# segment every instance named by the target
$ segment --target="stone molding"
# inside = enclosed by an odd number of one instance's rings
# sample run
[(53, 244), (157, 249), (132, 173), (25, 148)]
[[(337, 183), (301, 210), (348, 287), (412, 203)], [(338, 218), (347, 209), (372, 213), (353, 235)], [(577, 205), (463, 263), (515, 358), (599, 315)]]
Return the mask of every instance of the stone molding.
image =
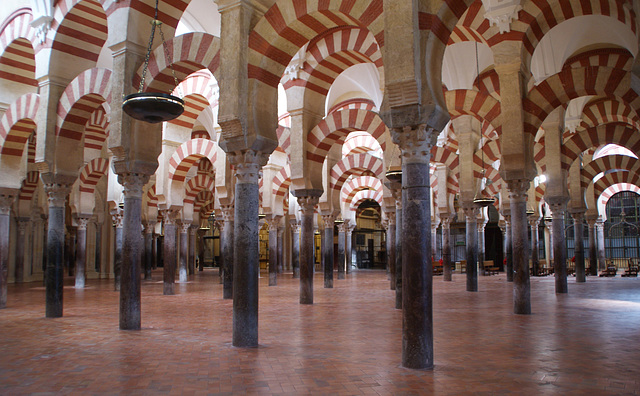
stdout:
[(319, 200), (319, 196), (299, 196), (298, 198), (297, 196), (299, 206), (301, 207), (302, 214), (305, 215), (311, 213), (312, 215), (315, 211), (315, 206), (318, 204)]
[(243, 151), (226, 154), (229, 161), (233, 166), (236, 172), (237, 183), (244, 184), (257, 184), (260, 176), (260, 169), (267, 164), (270, 154), (269, 154), (254, 150)]
[(123, 173), (118, 175), (118, 181), (123, 187), (123, 193), (125, 198), (141, 198), (143, 193), (143, 187), (149, 182), (150, 176), (145, 174), (139, 173)]
[(507, 181), (507, 187), (509, 195), (510, 200), (517, 202), (525, 202), (527, 198), (528, 192), (530, 185), (530, 181), (526, 179), (516, 179)]
[[(49, 207), (60, 207), (64, 208), (66, 201), (67, 196), (70, 194), (71, 188), (71, 184), (53, 183), (44, 184), (44, 189), (47, 195), (48, 203)], [(2, 206), (0, 203), (0, 207)]]
[(86, 231), (88, 223), (90, 222), (91, 218), (89, 217), (79, 217), (76, 219), (77, 225), (77, 230), (79, 231), (84, 230), (82, 231)]
[(436, 144), (438, 133), (432, 128), (428, 127), (424, 124), (414, 126), (407, 126), (400, 128), (391, 128), (391, 136), (393, 141), (401, 150), (401, 155), (403, 163), (424, 163), (428, 164), (431, 156), (431, 148)]

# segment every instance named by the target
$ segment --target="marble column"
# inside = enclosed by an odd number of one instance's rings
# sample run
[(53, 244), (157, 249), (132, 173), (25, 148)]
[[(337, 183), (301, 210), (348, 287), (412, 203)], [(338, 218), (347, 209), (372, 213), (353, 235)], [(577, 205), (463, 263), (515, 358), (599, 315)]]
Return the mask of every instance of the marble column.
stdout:
[(345, 279), (345, 257), (346, 237), (346, 233), (347, 223), (344, 221), (338, 224), (338, 246), (337, 269), (337, 279), (340, 280)]
[(463, 208), (466, 220), (466, 256), (466, 291), (474, 292), (478, 290), (478, 240), (478, 227), (477, 220), (478, 208), (473, 206), (467, 206)]
[[(71, 189), (71, 184), (54, 183), (45, 183), (44, 187), (47, 194), (49, 207), (47, 241), (46, 288), (46, 317), (62, 317), (63, 313), (64, 252), (65, 236), (65, 206), (66, 198), (69, 194)], [(3, 250), (1, 245), (0, 250)]]
[(221, 207), (223, 220), (221, 236), (221, 252), (223, 279), (223, 299), (233, 299), (234, 265), (234, 205), (222, 205)]
[[(391, 128), (392, 140), (400, 147), (402, 155), (402, 249), (402, 304), (403, 312), (402, 363), (404, 367), (418, 369), (433, 368), (433, 315), (432, 266), (430, 180), (429, 162), (431, 150), (439, 132), (423, 125), (413, 127)], [(400, 222), (397, 215), (396, 221)]]
[(187, 282), (188, 278), (188, 270), (187, 266), (188, 262), (188, 232), (191, 225), (188, 221), (184, 221), (180, 223), (180, 246), (179, 269), (179, 282)]
[(158, 250), (158, 245), (159, 235), (155, 234), (155, 231), (152, 235), (152, 257), (153, 255), (152, 268), (153, 270), (157, 269), (158, 261), (159, 261)]
[(439, 225), (440, 221), (437, 217), (434, 223), (432, 223), (431, 233), (432, 253), (432, 261), (436, 261), (437, 259), (437, 229)]
[(145, 253), (144, 272), (144, 280), (152, 280), (152, 268), (154, 259), (153, 248), (154, 236), (155, 222), (149, 222), (145, 225), (144, 244)]
[(81, 289), (85, 287), (86, 279), (87, 243), (87, 228), (90, 218), (86, 217), (79, 217), (77, 220), (77, 243), (76, 247), (77, 249), (75, 267), (75, 288)]
[(552, 225), (553, 252), (554, 260), (555, 292), (558, 293), (568, 293), (566, 262), (565, 227), (564, 220), (567, 199), (563, 197), (553, 199), (549, 198), (547, 200), (551, 208), (553, 220)]
[(539, 219), (536, 217), (529, 218), (529, 223), (531, 230), (531, 251), (532, 271), (534, 276), (537, 276), (539, 272), (539, 244), (538, 237)]
[(162, 211), (164, 232), (163, 245), (163, 295), (174, 295), (175, 293), (174, 289), (176, 264), (176, 221), (174, 218), (175, 214), (174, 210), (167, 209)]
[(396, 272), (395, 280), (396, 280), (395, 290), (396, 294), (395, 305), (395, 309), (402, 309), (403, 299), (403, 291), (402, 287), (403, 281), (403, 237), (403, 208), (402, 203), (401, 190), (393, 193), (396, 198), (396, 262), (395, 266)]
[(589, 250), (589, 264), (590, 262), (589, 274), (593, 276), (598, 276), (597, 259), (597, 251), (595, 231), (596, 222), (596, 218), (589, 217), (591, 218), (587, 218), (588, 228)]
[[(347, 225), (346, 232), (346, 241), (345, 245), (346, 255), (346, 274), (351, 273), (352, 267), (352, 244), (353, 240), (352, 237), (352, 233), (355, 228), (355, 225)], [(345, 224), (348, 224), (346, 220), (345, 219)]]
[(315, 207), (318, 203), (320, 195), (322, 194), (322, 190), (298, 190), (294, 192), (301, 210), (301, 226), (300, 255), (299, 259), (300, 263), (300, 304), (313, 304), (313, 285), (314, 263), (314, 228), (313, 223), (315, 212)]
[(141, 226), (142, 197), (144, 185), (149, 181), (149, 175), (138, 173), (123, 173), (118, 175), (118, 181), (123, 187), (124, 196), (122, 260), (121, 275), (119, 329), (124, 330), (141, 330), (141, 253), (143, 249), (142, 245)]
[(452, 281), (452, 271), (451, 248), (451, 238), (450, 227), (451, 219), (450, 215), (446, 215), (441, 217), (442, 227), (442, 249), (443, 271), (443, 281)]
[(300, 278), (300, 226), (295, 218), (290, 221), (292, 236), (292, 263), (293, 279)]
[(572, 215), (574, 222), (574, 242), (575, 264), (575, 275), (577, 283), (584, 283), (586, 279), (584, 253), (584, 230), (583, 226), (584, 216), (584, 212), (573, 212)]
[(95, 270), (98, 274), (99, 278), (103, 268), (102, 263), (102, 223), (96, 222), (94, 223), (95, 227)]
[[(196, 269), (195, 263), (195, 259), (196, 251), (195, 253), (196, 245), (196, 233), (198, 226), (193, 224), (189, 229), (189, 241), (188, 262), (189, 272), (191, 275), (195, 275)], [(215, 253), (214, 254), (215, 257)]]
[[(10, 233), (10, 218), (11, 208), (18, 193), (17, 189), (14, 193), (8, 192), (4, 194), (0, 192), (0, 309), (6, 308), (7, 304), (8, 277)], [(62, 284), (60, 284), (59, 297), (59, 315), (55, 316), (62, 316)], [(62, 198), (62, 204), (64, 205), (65, 194)], [(60, 282), (62, 279), (62, 269), (60, 272)], [(49, 290), (47, 287), (47, 297), (49, 297)], [(64, 222), (61, 223), (62, 227), (64, 227)], [(60, 267), (62, 268), (61, 261), (60, 257)], [(64, 237), (61, 242), (64, 243)], [(64, 230), (61, 234), (64, 235)], [(47, 303), (47, 308), (50, 306)], [(65, 192), (68, 194), (68, 190)]]
[[(197, 228), (197, 253), (199, 265), (199, 270), (201, 273), (204, 269), (204, 236), (207, 231)], [(220, 258), (219, 263), (220, 267), (220, 271), (222, 271), (222, 254), (220, 254)], [(222, 235), (222, 226), (219, 225), (220, 235)], [(217, 224), (221, 224), (222, 220), (217, 219), (216, 222)], [(220, 245), (220, 251), (222, 251), (222, 242)]]
[(273, 216), (267, 221), (269, 233), (268, 237), (269, 259), (269, 286), (277, 286), (277, 276), (279, 263), (278, 258), (278, 225), (280, 221), (281, 216)]
[(514, 275), (513, 280), (514, 285), (513, 290), (514, 314), (531, 314), (530, 281), (529, 271), (528, 224), (526, 210), (526, 200), (530, 182), (529, 180), (524, 179), (522, 180), (510, 180), (507, 183), (511, 213), (512, 243), (512, 255)]
[(18, 218), (17, 221), (18, 229), (16, 241), (15, 260), (15, 283), (22, 283), (24, 280), (25, 254), (27, 237), (26, 236), (26, 232), (29, 225), (30, 219), (28, 218)]
[(506, 263), (506, 274), (507, 282), (513, 282), (514, 269), (513, 264), (513, 252), (511, 218), (511, 214), (510, 213), (506, 214), (502, 214), (505, 219), (505, 241)]
[(596, 223), (597, 239), (597, 247), (598, 265), (598, 269), (601, 271), (605, 270), (606, 266), (606, 257), (605, 240), (604, 227), (605, 223), (599, 218)]
[(258, 180), (261, 167), (265, 165), (269, 157), (267, 153), (252, 150), (248, 150), (243, 152), (227, 153), (227, 157), (234, 166), (236, 171), (234, 218), (233, 301), (233, 336), (232, 345), (238, 347), (258, 347), (258, 289), (259, 267), (259, 226), (258, 222), (259, 206), (259, 189)]
[(396, 227), (397, 229), (396, 220), (396, 215), (395, 211), (388, 211), (387, 216), (389, 223), (387, 233), (388, 248), (388, 252), (387, 259), (389, 268), (390, 280), (390, 289), (395, 291), (396, 285)]
[(284, 251), (283, 253), (284, 243), (283, 237), (284, 233), (284, 228), (283, 226), (279, 226), (277, 230), (277, 255), (278, 269), (278, 273), (281, 274), (284, 272)]
[(114, 257), (114, 266), (113, 270), (114, 274), (114, 290), (119, 292), (121, 284), (122, 251), (123, 241), (123, 213), (122, 209), (116, 208), (111, 212), (113, 223), (115, 228)]
[(485, 275), (484, 260), (485, 262), (485, 232), (486, 222), (483, 217), (482, 213), (482, 209), (480, 209), (480, 215), (478, 219), (477, 229), (478, 263), (478, 269), (480, 274)]
[(324, 265), (323, 269), (324, 273), (324, 288), (333, 288), (334, 253), (334, 248), (333, 244), (334, 238), (334, 230), (335, 214), (329, 214), (327, 215), (322, 215), (324, 223), (324, 238), (322, 246), (322, 253), (324, 260)]
[(552, 243), (553, 239), (553, 233), (552, 218), (550, 215), (548, 221), (545, 221), (545, 228), (547, 232), (546, 238), (548, 238), (544, 241), (547, 243), (548, 247), (548, 265), (550, 268), (553, 264), (554, 260)]

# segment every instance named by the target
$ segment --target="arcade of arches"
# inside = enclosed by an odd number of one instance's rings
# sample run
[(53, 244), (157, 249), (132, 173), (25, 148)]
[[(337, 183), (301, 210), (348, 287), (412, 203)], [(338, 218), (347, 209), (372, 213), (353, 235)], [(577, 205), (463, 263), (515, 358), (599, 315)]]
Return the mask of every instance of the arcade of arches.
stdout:
[[(434, 367), (434, 282), (461, 280), (460, 293), (481, 291), (484, 275), (497, 274), (512, 291), (512, 316), (531, 314), (536, 278), (547, 276), (559, 296), (569, 292), (569, 284), (602, 281), (597, 274), (637, 275), (640, 178), (640, 26), (640, 3), (632, 0), (412, 0), (301, 1), (297, 0), (160, 0), (158, 16), (166, 42), (154, 40), (146, 73), (142, 73), (155, 0), (13, 0), (0, 3), (0, 309), (0, 323), (11, 309), (11, 292), (30, 282), (41, 286), (41, 313), (49, 318), (63, 317), (65, 280), (77, 290), (106, 279), (119, 291), (119, 329), (141, 330), (144, 283), (162, 279), (163, 295), (190, 293), (179, 286), (220, 267), (221, 299), (232, 299), (231, 344), (237, 347), (258, 347), (260, 272), (272, 287), (291, 287), (293, 277), (300, 305), (314, 303), (314, 271), (328, 289), (348, 281), (359, 269), (386, 268), (388, 304), (402, 310), (400, 363), (406, 368), (421, 369)], [(185, 101), (185, 112), (173, 121), (152, 124), (134, 120), (122, 111), (122, 98), (142, 86), (145, 91), (177, 95)]]

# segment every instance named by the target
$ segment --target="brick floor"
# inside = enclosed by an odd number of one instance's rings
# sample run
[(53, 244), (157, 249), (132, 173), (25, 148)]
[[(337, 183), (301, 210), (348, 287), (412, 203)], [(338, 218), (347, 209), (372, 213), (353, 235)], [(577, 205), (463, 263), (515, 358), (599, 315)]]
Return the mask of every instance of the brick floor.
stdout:
[(577, 395), (640, 394), (640, 279), (606, 279), (589, 277), (586, 284), (577, 284), (570, 278), (568, 295), (555, 296), (553, 278), (532, 278), (532, 316), (512, 315), (512, 288), (503, 275), (479, 278), (479, 293), (466, 293), (464, 275), (454, 275), (454, 282), (444, 283), (441, 277), (434, 278), (435, 370), (419, 371), (400, 368), (401, 342), (401, 312), (394, 309), (394, 295), (383, 272), (354, 272), (346, 280), (334, 281), (335, 289), (323, 289), (321, 273), (315, 276), (315, 305), (298, 305), (298, 282), (286, 273), (276, 287), (268, 287), (268, 277), (260, 278), (260, 348), (241, 349), (230, 346), (232, 302), (223, 298), (216, 270), (199, 273), (190, 282), (176, 285), (176, 296), (162, 296), (161, 270), (157, 270), (152, 281), (143, 281), (143, 331), (118, 331), (118, 295), (109, 281), (89, 281), (86, 290), (74, 290), (70, 278), (64, 291), (64, 318), (48, 319), (44, 318), (44, 288), (39, 284), (9, 285), (8, 308), (0, 311), (0, 394), (137, 394), (160, 395), (241, 394), (324, 394), (339, 395), (438, 394), (449, 395), (472, 394), (550, 394)]

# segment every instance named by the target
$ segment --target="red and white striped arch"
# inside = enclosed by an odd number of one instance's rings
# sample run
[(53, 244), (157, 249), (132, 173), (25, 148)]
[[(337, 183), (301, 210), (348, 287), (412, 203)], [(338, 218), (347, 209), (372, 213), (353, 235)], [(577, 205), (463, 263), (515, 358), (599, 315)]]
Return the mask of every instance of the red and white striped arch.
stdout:
[(605, 144), (614, 143), (627, 148), (640, 157), (640, 133), (626, 124), (606, 124), (576, 133), (569, 139), (564, 142), (562, 146), (562, 168), (568, 170), (575, 159), (583, 152), (588, 149), (598, 147)]
[(6, 80), (37, 87), (37, 82), (35, 78), (36, 67), (35, 62), (35, 53), (33, 44), (35, 41), (35, 31), (30, 24), (33, 18), (29, 9), (23, 9), (10, 17), (11, 19), (7, 24), (5, 28), (0, 34), (0, 79)]
[(30, 201), (33, 197), (35, 191), (39, 180), (39, 171), (28, 171), (26, 178), (22, 182), (22, 186), (19, 195), (19, 201)]
[(100, 106), (97, 110), (92, 113), (90, 118), (87, 122), (85, 127), (84, 144), (86, 149), (90, 149), (101, 150), (103, 147), (107, 137), (108, 117), (106, 112), (103, 106)]
[(473, 116), (481, 122), (486, 121), (490, 123), (494, 121), (500, 113), (501, 109), (500, 102), (493, 97), (485, 93), (473, 90), (461, 90), (453, 90), (445, 92), (445, 99), (448, 111), (452, 118), (455, 118), (464, 115), (469, 115)]
[(291, 135), (290, 128), (282, 125), (278, 125), (276, 132), (278, 140), (278, 146), (277, 150), (281, 150), (289, 155), (289, 150), (291, 142)]
[(351, 132), (347, 137), (342, 148), (342, 156), (367, 152), (374, 152), (376, 156), (382, 157), (382, 149), (378, 141), (372, 137), (369, 133), (357, 131), (355, 132)]
[(307, 159), (318, 164), (322, 164), (328, 152), (334, 144), (343, 144), (346, 137), (350, 132), (357, 131), (365, 131), (370, 133), (379, 143), (381, 148), (384, 150), (386, 145), (383, 135), (387, 130), (386, 126), (378, 114), (370, 111), (360, 110), (345, 110), (332, 113), (325, 118), (311, 131), (307, 137), (308, 146)]
[(492, 167), (488, 167), (485, 176), (490, 183), (485, 187), (483, 191), (485, 195), (491, 196), (495, 196), (499, 194), (502, 187), (502, 179), (499, 173), (496, 169)]
[(35, 129), (36, 125), (35, 121), (39, 103), (39, 95), (35, 94), (25, 94), (17, 99), (14, 103), (9, 106), (0, 120), (0, 145), (2, 148), (2, 155), (21, 157), (23, 153), (25, 144)]
[(282, 167), (278, 173), (274, 177), (272, 183), (273, 187), (271, 192), (277, 197), (282, 197), (286, 196), (289, 189), (291, 183), (290, 176), (290, 166), (288, 163), (283, 167)]
[(102, 177), (106, 175), (109, 165), (109, 159), (105, 158), (95, 158), (87, 163), (82, 169), (79, 176), (79, 191), (94, 194), (96, 186)]
[(354, 109), (359, 110), (363, 110), (376, 111), (376, 105), (372, 100), (363, 98), (354, 98), (356, 99), (351, 99), (340, 102), (332, 106), (326, 114), (330, 114), (337, 111)]
[(58, 119), (57, 117), (56, 133), (58, 137), (81, 141), (85, 131), (85, 127), (87, 122), (95, 111), (102, 106), (107, 106), (111, 101), (111, 70), (99, 68), (94, 68), (85, 71), (76, 77), (65, 90), (60, 99), (57, 110)]
[(383, 204), (383, 195), (382, 191), (370, 190), (361, 190), (355, 194), (350, 204), (351, 211), (356, 212), (360, 204), (367, 200), (373, 200), (377, 202), (381, 207)]
[[(150, 57), (147, 75), (145, 83), (146, 90), (165, 93), (171, 93), (176, 86), (170, 66), (167, 62), (167, 56), (174, 69), (179, 82), (183, 80), (189, 75), (202, 69), (208, 69), (213, 75), (217, 77), (220, 60), (219, 54), (220, 42), (219, 38), (206, 33), (189, 33), (175, 37), (166, 43), (168, 55), (166, 55), (162, 45), (158, 45), (153, 51)], [(142, 77), (143, 64), (133, 78), (132, 85), (138, 87)]]
[(623, 70), (604, 67), (589, 66), (582, 68), (567, 68), (556, 74), (549, 77), (533, 88), (523, 101), (524, 117), (524, 132), (535, 136), (542, 123), (555, 108), (568, 104), (573, 99), (583, 96), (592, 96), (623, 97), (627, 92), (630, 74)]
[(194, 203), (194, 213), (196, 213), (200, 212), (203, 207), (210, 203), (213, 203), (214, 199), (214, 196), (212, 192), (208, 190), (204, 190), (199, 192), (195, 198)]
[(546, 154), (545, 145), (545, 141), (544, 136), (540, 138), (540, 140), (534, 143), (534, 161), (540, 169), (542, 173), (546, 173), (546, 162), (544, 159)]
[(184, 143), (176, 149), (169, 161), (169, 179), (179, 181), (184, 181), (188, 172), (197, 161), (202, 158), (208, 158), (211, 163), (215, 163), (217, 155), (216, 148), (216, 143), (210, 140), (199, 138), (195, 139), (192, 139)]
[[(174, 29), (176, 28), (181, 18), (184, 11), (189, 4), (190, 0), (173, 0), (169, 1), (159, 1), (158, 20)], [(119, 8), (128, 7), (149, 18), (149, 20), (153, 19), (155, 10), (155, 4), (154, 0), (130, 0), (126, 2), (123, 2), (119, 0), (113, 0), (107, 10), (107, 15), (110, 15)], [(74, 0), (64, 0), (67, 2), (76, 1)], [(143, 18), (146, 24), (147, 18)]]
[(169, 123), (180, 126), (192, 130), (196, 120), (203, 110), (207, 107), (213, 108), (218, 105), (217, 96), (212, 89), (212, 78), (209, 73), (197, 73), (188, 77), (183, 81), (179, 85), (173, 92), (174, 96), (182, 92), (185, 108), (183, 113), (178, 117)]
[(205, 127), (201, 125), (199, 125), (194, 127), (191, 133), (191, 139), (200, 138), (207, 139), (211, 139), (211, 137)]
[(382, 183), (378, 178), (371, 176), (361, 176), (352, 178), (349, 182), (344, 185), (341, 190), (341, 196), (342, 202), (350, 203), (355, 195), (360, 191), (365, 190), (383, 191)]
[(598, 204), (598, 211), (601, 216), (606, 216), (606, 206), (610, 198), (614, 195), (620, 192), (626, 191), (630, 191), (640, 195), (640, 188), (637, 184), (623, 183), (619, 183), (610, 186), (604, 190), (597, 200)]
[(150, 207), (157, 207), (158, 205), (158, 199), (156, 193), (156, 185), (154, 182), (153, 185), (149, 187), (146, 194), (146, 198), (147, 206)]
[(630, 71), (633, 65), (633, 55), (627, 50), (623, 48), (600, 48), (598, 49), (588, 50), (573, 56), (566, 60), (563, 67), (577, 67), (577, 68), (589, 66), (601, 66), (620, 69)]
[(584, 166), (580, 173), (581, 181), (581, 187), (585, 190), (598, 174), (616, 170), (637, 171), (640, 169), (640, 160), (626, 155), (606, 155), (590, 162)]
[(202, 191), (209, 191), (213, 192), (215, 187), (215, 180), (211, 176), (202, 174), (198, 174), (187, 182), (185, 188), (185, 196), (184, 203), (194, 203), (196, 195)]
[(484, 93), (489, 95), (498, 101), (501, 101), (500, 92), (499, 77), (496, 71), (493, 68), (479, 75), (474, 82), (473, 86), (474, 90)]
[(284, 85), (284, 89), (294, 86), (301, 86), (326, 97), (331, 86), (339, 74), (355, 64), (370, 63), (375, 64), (382, 76), (382, 56), (376, 40), (367, 29), (357, 27), (348, 26), (344, 27), (337, 27), (327, 31), (312, 40), (308, 45), (304, 64), (298, 79), (289, 79)]
[(62, 57), (57, 60), (53, 56), (57, 54), (75, 57), (93, 62), (96, 62), (107, 38), (107, 16), (101, 4), (94, 0), (66, 0), (57, 2), (54, 12), (54, 20), (51, 24), (51, 29), (48, 35), (48, 39), (44, 46), (52, 49), (53, 62), (61, 61)]
[(351, 175), (357, 176), (369, 174), (372, 174), (379, 178), (383, 178), (383, 161), (379, 158), (373, 156), (367, 153), (360, 154), (355, 154), (345, 157), (333, 166), (330, 174), (331, 178), (330, 183), (330, 188), (340, 191), (345, 180)]
[[(500, 158), (500, 143), (499, 138), (495, 140), (489, 140), (485, 142), (481, 149), (476, 150), (473, 160), (474, 166), (474, 176), (481, 179), (483, 170), (491, 166), (492, 163), (496, 161)], [(483, 161), (483, 152), (484, 154), (484, 164)]]
[(634, 109), (627, 103), (619, 99), (605, 98), (599, 98), (589, 102), (583, 110), (581, 118), (582, 118), (581, 127), (588, 128), (608, 123), (617, 122), (626, 123), (637, 129), (640, 129), (640, 118)]
[(201, 158), (198, 162), (198, 168), (197, 173), (199, 174), (203, 174), (208, 175), (213, 177), (215, 174), (214, 167), (212, 163), (206, 158)]
[(370, 30), (379, 45), (383, 45), (384, 36), (383, 31), (384, 24), (382, 16), (383, 0), (355, 0), (339, 2), (323, 1), (310, 2), (293, 0), (279, 0), (269, 9), (256, 25), (249, 37), (249, 78), (257, 80), (271, 87), (276, 88), (290, 60), (303, 45), (328, 30), (340, 26), (356, 26)]
[(215, 202), (210, 202), (201, 207), (200, 212), (200, 217), (203, 218), (207, 218), (214, 212), (215, 208)]
[(606, 174), (594, 183), (594, 192), (595, 196), (601, 196), (604, 191), (611, 186), (618, 184), (630, 184), (640, 186), (640, 174), (632, 172), (624, 171), (614, 171)]
[(451, 172), (456, 173), (458, 172), (459, 157), (454, 150), (447, 146), (443, 147), (435, 146), (431, 149), (431, 162), (444, 164)]

